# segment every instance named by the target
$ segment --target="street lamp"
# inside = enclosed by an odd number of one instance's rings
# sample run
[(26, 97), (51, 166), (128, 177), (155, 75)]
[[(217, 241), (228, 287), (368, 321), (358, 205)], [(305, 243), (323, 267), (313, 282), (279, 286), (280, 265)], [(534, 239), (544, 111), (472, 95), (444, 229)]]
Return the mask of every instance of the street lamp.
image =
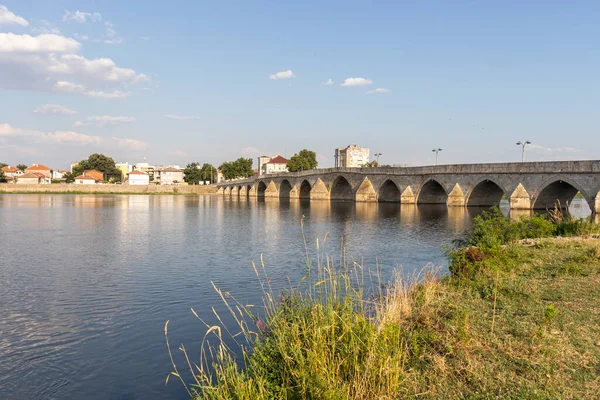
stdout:
[(443, 150), (440, 148), (436, 149), (434, 149), (431, 151), (436, 153), (436, 160), (435, 165), (438, 165), (438, 153)]
[(379, 156), (383, 155), (381, 154), (383, 153), (375, 153), (374, 155), (376, 158), (377, 163), (379, 166)]
[(524, 142), (522, 142), (520, 141), (515, 144), (522, 146), (522, 162), (524, 162), (524, 152), (526, 145), (530, 144), (532, 143), (528, 140)]

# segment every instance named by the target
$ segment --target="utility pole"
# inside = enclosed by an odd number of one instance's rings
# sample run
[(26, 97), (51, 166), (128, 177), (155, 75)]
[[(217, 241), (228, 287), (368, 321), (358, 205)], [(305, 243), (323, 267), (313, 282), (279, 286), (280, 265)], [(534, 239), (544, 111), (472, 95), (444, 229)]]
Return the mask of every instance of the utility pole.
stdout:
[(523, 142), (520, 141), (515, 144), (522, 146), (522, 162), (524, 162), (524, 152), (526, 145), (527, 145), (532, 143), (528, 140)]
[(436, 148), (438, 149), (433, 149), (432, 152), (435, 152), (436, 156), (436, 159), (435, 164), (437, 167), (438, 163), (438, 153), (443, 150), (440, 148)]

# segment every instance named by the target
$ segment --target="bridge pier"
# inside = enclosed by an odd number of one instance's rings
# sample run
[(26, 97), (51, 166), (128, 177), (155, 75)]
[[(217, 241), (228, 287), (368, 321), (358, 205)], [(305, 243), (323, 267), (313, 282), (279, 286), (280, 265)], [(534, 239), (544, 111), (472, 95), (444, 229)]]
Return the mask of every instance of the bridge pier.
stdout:
[(248, 197), (257, 197), (256, 186), (256, 184), (253, 184), (248, 191)]
[(595, 199), (594, 203), (595, 207), (591, 211), (597, 215), (600, 215), (600, 190), (599, 190), (595, 197)]
[(238, 187), (236, 186), (235, 186), (231, 188), (231, 196), (234, 197), (238, 197), (239, 193)]
[(400, 200), (401, 204), (414, 204), (416, 203), (416, 199), (414, 194), (410, 186), (407, 186), (405, 190), (402, 192)]
[(244, 198), (247, 197), (248, 193), (248, 190), (246, 186), (244, 184), (238, 191), (239, 196)]
[(356, 193), (355, 198), (356, 202), (377, 202), (378, 200), (377, 194), (373, 187), (373, 186), (369, 178), (365, 178), (358, 189)]
[(264, 193), (264, 197), (267, 198), (279, 198), (279, 191), (274, 181), (271, 180), (267, 186)]
[(465, 196), (462, 190), (458, 184), (457, 182), (448, 196), (447, 205), (450, 207), (463, 207), (466, 205)]
[(224, 191), (223, 187), (221, 187), (217, 189), (217, 194), (223, 195)]
[(316, 182), (312, 188), (310, 192), (310, 200), (329, 200), (330, 198), (330, 192), (326, 185), (325, 184), (321, 179), (322, 178), (318, 178)]
[(521, 183), (519, 183), (515, 190), (511, 195), (509, 200), (510, 204), (510, 209), (527, 210), (531, 210), (532, 206), (531, 201), (531, 197), (529, 193), (525, 189)]

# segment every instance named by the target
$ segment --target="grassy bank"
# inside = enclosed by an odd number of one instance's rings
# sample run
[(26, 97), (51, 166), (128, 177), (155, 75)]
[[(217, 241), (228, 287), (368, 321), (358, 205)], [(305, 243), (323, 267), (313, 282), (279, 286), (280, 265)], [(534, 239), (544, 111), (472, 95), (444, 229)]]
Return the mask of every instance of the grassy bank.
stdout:
[[(262, 266), (255, 269), (264, 286), (264, 310), (257, 313), (235, 301), (229, 294), (218, 291), (238, 323), (236, 327), (208, 326), (200, 365), (187, 364), (194, 373), (194, 380), (185, 384), (192, 397), (212, 399), (386, 399), (409, 398), (595, 398), (600, 392), (600, 242), (595, 236), (598, 226), (575, 220), (556, 211), (551, 218), (535, 217), (512, 223), (495, 211), (476, 218), (472, 232), (448, 249), (451, 275), (442, 277), (430, 269), (408, 283), (397, 273), (391, 283), (383, 286), (356, 263), (339, 264), (319, 250), (313, 255), (307, 254), (307, 276), (299, 285), (283, 294), (271, 292)], [(236, 359), (237, 350), (225, 346), (227, 331), (241, 344), (243, 356)], [(182, 376), (175, 365), (175, 377)]]

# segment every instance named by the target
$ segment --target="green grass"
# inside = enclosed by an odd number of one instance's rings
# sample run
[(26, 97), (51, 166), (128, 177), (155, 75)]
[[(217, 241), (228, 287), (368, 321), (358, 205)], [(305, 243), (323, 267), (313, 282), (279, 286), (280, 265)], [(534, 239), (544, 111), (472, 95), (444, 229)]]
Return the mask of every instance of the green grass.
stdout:
[[(204, 399), (387, 399), (410, 398), (486, 399), (507, 398), (547, 399), (562, 398), (596, 398), (600, 389), (600, 240), (592, 238), (546, 238), (521, 240), (511, 232), (527, 237), (534, 231), (545, 232), (549, 226), (539, 221), (521, 220), (518, 227), (500, 222), (493, 212), (476, 221), (472, 234), (465, 239), (475, 250), (468, 254), (461, 248), (449, 250), (454, 274), (443, 277), (431, 270), (425, 270), (420, 276), (406, 282), (398, 273), (389, 284), (383, 285), (359, 264), (352, 262), (340, 263), (327, 256), (321, 244), (312, 255), (307, 249), (307, 274), (301, 283), (282, 294), (272, 292), (264, 265), (254, 268), (264, 288), (264, 309), (257, 313), (215, 287), (237, 322), (237, 326), (208, 326), (198, 366), (193, 364), (182, 346), (193, 380), (186, 383), (175, 364), (172, 376), (180, 378), (193, 398)], [(241, 344), (239, 349), (227, 347), (224, 335), (230, 335)], [(456, 263), (472, 264), (464, 274), (456, 267)], [(563, 220), (551, 220), (554, 235)], [(164, 331), (168, 344), (168, 321)], [(474, 247), (475, 242), (492, 246)], [(369, 287), (377, 288), (374, 293), (365, 290)]]

